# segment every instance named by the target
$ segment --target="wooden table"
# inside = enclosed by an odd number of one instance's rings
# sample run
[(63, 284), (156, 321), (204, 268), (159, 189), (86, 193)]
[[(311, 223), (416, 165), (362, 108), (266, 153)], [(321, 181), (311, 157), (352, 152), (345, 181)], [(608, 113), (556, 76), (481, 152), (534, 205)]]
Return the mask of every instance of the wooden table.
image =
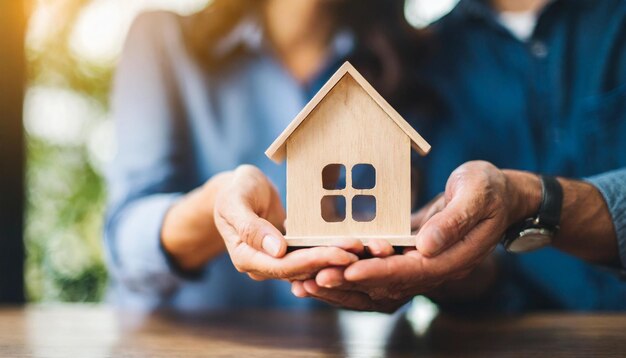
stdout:
[[(309, 313), (266, 311), (234, 312), (217, 312), (184, 316), (161, 313), (149, 315), (118, 311), (100, 306), (64, 306), (13, 308), (0, 308), (0, 357), (186, 357), (229, 356), (243, 357), (344, 356), (465, 356), (488, 357), (515, 356), (523, 357), (540, 356), (594, 357), (599, 356), (626, 357), (626, 314), (583, 315), (565, 314), (537, 314), (514, 318), (456, 318), (439, 315), (424, 332), (416, 329), (401, 315), (388, 317), (350, 315), (347, 319), (373, 318), (373, 323), (356, 325), (361, 333), (351, 336), (345, 332), (346, 318), (332, 312), (317, 312)], [(389, 333), (378, 334), (388, 328)]]

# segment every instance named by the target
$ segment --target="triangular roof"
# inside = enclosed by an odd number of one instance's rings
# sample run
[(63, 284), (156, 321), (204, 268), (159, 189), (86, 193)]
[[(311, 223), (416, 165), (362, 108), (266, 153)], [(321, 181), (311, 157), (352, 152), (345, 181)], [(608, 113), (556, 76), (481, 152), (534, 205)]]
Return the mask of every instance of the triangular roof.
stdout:
[(380, 107), (410, 139), (412, 148), (416, 150), (420, 155), (425, 155), (429, 152), (431, 147), (429, 143), (420, 136), (402, 117), (367, 81), (349, 62), (345, 62), (301, 111), (267, 149), (265, 153), (270, 159), (278, 163), (282, 162), (285, 158), (285, 146), (287, 140), (304, 121), (308, 118), (310, 113), (315, 109), (338, 82), (348, 73), (369, 95)]

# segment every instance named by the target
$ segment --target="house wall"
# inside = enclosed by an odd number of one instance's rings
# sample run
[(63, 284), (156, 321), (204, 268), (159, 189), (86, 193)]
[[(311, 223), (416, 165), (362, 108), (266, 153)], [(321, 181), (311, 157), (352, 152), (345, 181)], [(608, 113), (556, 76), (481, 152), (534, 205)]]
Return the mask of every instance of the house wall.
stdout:
[[(309, 237), (337, 237), (410, 236), (410, 140), (352, 77), (347, 73), (287, 141), (287, 234), (288, 238)], [(323, 195), (333, 195), (335, 191), (322, 189), (322, 171), (325, 165), (337, 163), (346, 165), (347, 184), (351, 182), (351, 169), (354, 164), (370, 163), (376, 168), (376, 186), (369, 190), (351, 189), (349, 184), (343, 193), (346, 197), (346, 221), (330, 223), (322, 220), (320, 202)], [(376, 218), (370, 222), (357, 222), (351, 219), (351, 199), (356, 194), (376, 195)]]

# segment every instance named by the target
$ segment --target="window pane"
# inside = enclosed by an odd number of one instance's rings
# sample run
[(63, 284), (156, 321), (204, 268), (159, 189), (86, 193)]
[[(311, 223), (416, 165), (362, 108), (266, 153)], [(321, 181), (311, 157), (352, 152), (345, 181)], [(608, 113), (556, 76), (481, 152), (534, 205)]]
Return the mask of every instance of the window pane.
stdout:
[(370, 164), (355, 164), (352, 169), (352, 187), (356, 189), (371, 189), (375, 187), (376, 183), (376, 171), (374, 167)]
[(376, 197), (369, 195), (355, 195), (352, 200), (352, 220), (360, 222), (369, 222), (374, 220), (376, 216)]
[(327, 196), (323, 196), (321, 202), (321, 215), (324, 221), (329, 222), (341, 222), (345, 220), (346, 215), (345, 210), (346, 200), (344, 196), (338, 195), (329, 195)]
[(322, 178), (323, 188), (329, 190), (336, 190), (345, 189), (346, 185), (346, 169), (344, 165), (340, 164), (329, 164), (324, 167), (322, 173)]

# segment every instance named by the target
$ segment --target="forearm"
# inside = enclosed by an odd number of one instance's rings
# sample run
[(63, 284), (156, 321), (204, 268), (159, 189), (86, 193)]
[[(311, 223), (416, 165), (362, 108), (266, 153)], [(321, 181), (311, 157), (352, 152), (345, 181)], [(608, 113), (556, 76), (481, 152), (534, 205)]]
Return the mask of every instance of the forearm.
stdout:
[[(611, 265), (619, 262), (618, 245), (611, 214), (601, 193), (590, 183), (571, 179), (559, 178), (564, 193), (560, 229), (552, 243), (554, 247), (588, 261)], [(521, 171), (505, 170), (504, 172), (508, 179), (512, 190), (518, 194), (511, 194), (514, 210), (512, 208), (511, 223), (518, 222), (524, 218), (536, 215), (541, 201), (541, 185), (537, 175)]]
[(181, 200), (171, 207), (164, 218), (161, 236), (161, 240), (163, 247), (182, 269), (193, 271), (201, 268), (209, 261), (225, 251), (224, 242), (215, 224), (213, 213), (215, 204), (215, 199), (222, 188), (232, 180), (232, 172), (224, 172), (214, 176), (201, 187), (196, 189), (185, 196)]
[(163, 219), (169, 207), (182, 197), (180, 193), (158, 193), (145, 196), (124, 204), (114, 201), (109, 205), (105, 229), (105, 246), (108, 252), (107, 257), (110, 273), (117, 281), (134, 291), (156, 293), (160, 294), (170, 292), (179, 283), (179, 278), (172, 272), (159, 243), (159, 236)]
[(564, 199), (560, 231), (553, 241), (553, 246), (588, 261), (609, 264), (617, 264), (619, 259), (616, 236), (610, 212), (600, 192), (591, 184), (579, 181), (560, 179), (564, 192)]

